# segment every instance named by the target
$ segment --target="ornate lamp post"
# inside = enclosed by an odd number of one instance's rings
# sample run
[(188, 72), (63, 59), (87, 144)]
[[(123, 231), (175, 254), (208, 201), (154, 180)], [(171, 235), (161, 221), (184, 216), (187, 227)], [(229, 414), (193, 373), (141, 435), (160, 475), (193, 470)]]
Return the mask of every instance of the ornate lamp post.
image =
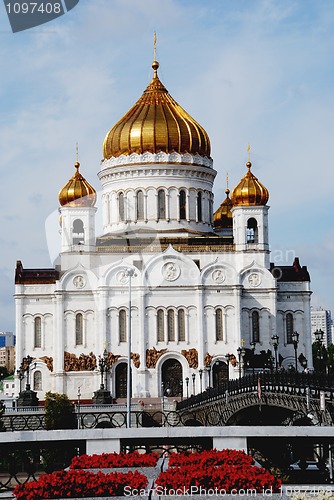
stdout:
[(200, 384), (200, 390), (201, 394), (203, 392), (202, 389), (202, 383), (203, 369), (201, 369), (199, 370)]
[(240, 347), (237, 349), (238, 357), (239, 373), (239, 378), (241, 378), (241, 363), (243, 358), (245, 354), (245, 349)]
[(192, 375), (192, 382), (193, 388), (192, 392), (194, 396), (195, 394), (195, 381), (196, 375), (194, 372)]
[(322, 345), (324, 332), (320, 329), (317, 329), (314, 333), (315, 340), (317, 345), (317, 357), (319, 360), (319, 371), (321, 371), (322, 365)]
[(252, 355), (252, 368), (253, 376), (255, 371), (254, 367), (255, 359), (255, 354), (256, 342), (252, 341), (250, 344)]
[[(38, 406), (38, 402), (37, 393), (31, 389), (30, 382), (30, 373), (32, 369), (31, 366), (33, 362), (33, 358), (29, 355), (22, 359), (20, 368), (17, 372), (20, 382), (20, 393), (17, 402), (18, 406)], [(26, 372), (26, 383), (25, 390), (22, 391), (22, 381)], [(34, 369), (36, 366), (36, 361), (34, 364)]]
[(81, 393), (80, 386), (78, 386), (77, 397), (77, 420), (78, 418), (77, 425), (78, 429), (82, 428), (81, 427), (80, 416), (80, 401)]
[(294, 331), (292, 335), (292, 339), (294, 347), (295, 353), (295, 369), (297, 373), (297, 348), (299, 341), (299, 333), (296, 331)]
[[(93, 404), (112, 404), (111, 392), (107, 390), (107, 374), (109, 370), (108, 361), (108, 353), (106, 349), (105, 349), (102, 356), (99, 356), (98, 361), (100, 372), (101, 380), (100, 385), (100, 389), (94, 392), (93, 400)], [(104, 374), (105, 376), (105, 383), (104, 380)]]
[(185, 378), (186, 386), (186, 393), (188, 399), (189, 397), (189, 377), (187, 377)]
[(24, 370), (22, 365), (22, 363), (20, 367), (17, 371), (17, 375), (19, 379), (19, 393), (23, 392), (22, 391), (22, 382), (24, 378)]
[(278, 335), (274, 335), (272, 338), (272, 344), (274, 348), (275, 354), (275, 369), (277, 372), (278, 368), (278, 356), (277, 356), (279, 341), (279, 337)]

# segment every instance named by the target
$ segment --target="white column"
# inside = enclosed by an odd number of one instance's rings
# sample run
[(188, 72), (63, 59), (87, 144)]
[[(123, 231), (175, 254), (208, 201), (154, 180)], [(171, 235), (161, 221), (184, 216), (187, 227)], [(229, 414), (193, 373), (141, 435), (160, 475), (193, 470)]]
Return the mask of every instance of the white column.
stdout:
[(170, 196), (168, 190), (165, 195), (165, 207), (166, 219), (168, 223), (170, 219)]
[(190, 195), (188, 189), (186, 192), (186, 218), (187, 222), (190, 222)]
[(64, 324), (64, 299), (62, 290), (55, 293), (56, 302), (55, 300), (55, 311), (54, 334), (54, 371), (56, 379), (55, 382), (55, 391), (61, 394), (65, 393), (64, 368), (64, 341), (65, 337)]
[(207, 333), (204, 322), (204, 289), (199, 289), (197, 293), (197, 332), (195, 331), (193, 332), (194, 338), (197, 334), (198, 344), (198, 359), (199, 369), (204, 368), (204, 356), (206, 352), (207, 346)]

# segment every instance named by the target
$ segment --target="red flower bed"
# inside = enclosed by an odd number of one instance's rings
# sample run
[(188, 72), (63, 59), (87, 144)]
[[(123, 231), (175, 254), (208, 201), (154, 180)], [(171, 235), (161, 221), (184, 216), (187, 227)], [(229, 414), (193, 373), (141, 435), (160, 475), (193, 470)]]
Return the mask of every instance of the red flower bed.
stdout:
[(225, 464), (246, 466), (244, 465), (253, 465), (254, 461), (252, 457), (246, 454), (245, 452), (231, 449), (226, 449), (219, 451), (215, 450), (207, 450), (202, 452), (188, 453), (190, 452), (182, 453), (175, 453), (170, 455), (169, 462), (169, 466), (179, 466), (198, 463), (199, 464), (203, 463), (207, 465), (220, 465)]
[(43, 498), (48, 499), (71, 498), (82, 498), (87, 497), (120, 496), (124, 495), (124, 490), (125, 486), (131, 486), (132, 489), (143, 489), (147, 486), (148, 482), (146, 477), (138, 472), (129, 472), (125, 474), (117, 472), (109, 474), (104, 474), (101, 472), (96, 473), (80, 470), (71, 470), (67, 471), (59, 471), (41, 476), (37, 481), (32, 481), (16, 487), (13, 492), (17, 499), (28, 500), (35, 500)]
[(156, 481), (156, 485), (166, 489), (168, 495), (168, 490), (190, 489), (196, 487), (206, 490), (223, 490), (227, 493), (237, 490), (255, 490), (262, 493), (264, 489), (272, 489), (273, 492), (279, 491), (281, 484), (280, 479), (276, 478), (269, 472), (253, 465), (254, 460), (243, 452), (234, 450), (225, 450), (221, 451), (211, 450), (213, 451), (190, 454), (179, 454), (171, 455), (169, 463), (172, 467), (161, 473)]
[(70, 465), (71, 469), (107, 468), (136, 467), (153, 467), (156, 465), (159, 455), (155, 453), (147, 454), (141, 454), (137, 452), (130, 453), (104, 453), (100, 455), (95, 454), (93, 455), (86, 455), (84, 454), (78, 457), (74, 457)]

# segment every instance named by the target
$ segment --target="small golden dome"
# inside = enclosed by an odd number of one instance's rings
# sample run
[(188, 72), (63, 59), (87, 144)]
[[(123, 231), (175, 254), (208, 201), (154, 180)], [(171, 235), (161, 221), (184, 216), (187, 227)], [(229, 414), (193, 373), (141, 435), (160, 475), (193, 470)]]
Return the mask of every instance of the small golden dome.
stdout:
[(268, 191), (253, 174), (251, 171), (252, 164), (249, 160), (246, 164), (248, 170), (246, 174), (239, 183), (234, 189), (232, 193), (231, 198), (233, 205), (254, 206), (262, 206), (267, 204), (270, 195)]
[(151, 64), (154, 71), (152, 80), (137, 102), (111, 129), (106, 136), (103, 146), (104, 159), (134, 153), (141, 154), (145, 152), (156, 153), (161, 151), (167, 153), (171, 152), (197, 154), (210, 158), (210, 141), (206, 132), (170, 95), (159, 79), (157, 73), (160, 64), (156, 60)]
[(214, 227), (218, 229), (219, 228), (230, 228), (233, 226), (232, 219), (232, 215), (231, 208), (234, 206), (229, 196), (230, 190), (227, 188), (225, 191), (226, 197), (217, 210), (215, 211), (213, 219), (214, 219)]
[(75, 165), (76, 171), (72, 177), (67, 183), (60, 191), (58, 195), (59, 202), (62, 206), (67, 205), (75, 207), (93, 207), (96, 202), (96, 192), (94, 188), (86, 181), (79, 171), (80, 163), (76, 161)]

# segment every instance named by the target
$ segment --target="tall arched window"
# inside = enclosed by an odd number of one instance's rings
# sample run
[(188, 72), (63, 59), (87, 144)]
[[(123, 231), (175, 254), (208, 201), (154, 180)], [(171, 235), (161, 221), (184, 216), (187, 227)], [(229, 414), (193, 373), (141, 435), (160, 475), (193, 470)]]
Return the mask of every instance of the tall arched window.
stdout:
[(164, 340), (164, 311), (161, 309), (160, 308), (157, 312), (157, 341), (159, 342), (163, 342)]
[(183, 309), (180, 309), (178, 312), (178, 340), (181, 341), (185, 341), (185, 313)]
[(246, 235), (247, 243), (258, 243), (258, 229), (257, 222), (255, 218), (249, 218), (247, 222), (247, 226)]
[(222, 308), (221, 310), (220, 308), (215, 311), (215, 323), (216, 337), (216, 341), (220, 341), (223, 340), (223, 319)]
[(202, 222), (202, 193), (200, 190), (197, 195), (197, 218), (198, 222)]
[(124, 197), (124, 193), (120, 192), (118, 198), (118, 203), (119, 217), (120, 221), (124, 221), (125, 219), (125, 214)]
[(126, 342), (127, 338), (126, 331), (126, 311), (124, 310), (120, 310), (119, 313), (119, 342)]
[(168, 338), (168, 341), (174, 341), (175, 339), (175, 324), (174, 311), (172, 310), (168, 310), (167, 317)]
[(143, 220), (144, 218), (144, 196), (143, 191), (138, 191), (136, 195), (136, 212), (137, 220)]
[(84, 243), (84, 225), (82, 220), (78, 219), (77, 219), (73, 221), (73, 244), (80, 244)]
[(287, 313), (286, 318), (286, 338), (287, 344), (291, 344), (293, 343), (293, 339), (292, 337), (294, 329), (293, 320), (293, 316), (291, 313)]
[(38, 371), (34, 371), (33, 378), (33, 390), (36, 391), (41, 391), (42, 389), (42, 376), (41, 371), (37, 370)]
[(186, 218), (186, 194), (184, 190), (181, 190), (179, 194), (179, 216), (180, 220), (185, 220)]
[(166, 200), (165, 191), (162, 189), (161, 188), (158, 192), (158, 219), (165, 219), (166, 217)]
[(75, 328), (76, 326), (76, 332), (75, 344), (78, 345), (82, 345), (83, 343), (83, 316), (81, 313), (77, 313), (79, 314), (76, 314), (76, 323)]
[(41, 330), (41, 319), (40, 317), (36, 317), (34, 320), (34, 347), (37, 348), (41, 348), (42, 339)]
[(252, 342), (258, 343), (259, 341), (260, 343), (260, 331), (259, 316), (259, 312), (257, 311), (253, 311), (252, 314)]

